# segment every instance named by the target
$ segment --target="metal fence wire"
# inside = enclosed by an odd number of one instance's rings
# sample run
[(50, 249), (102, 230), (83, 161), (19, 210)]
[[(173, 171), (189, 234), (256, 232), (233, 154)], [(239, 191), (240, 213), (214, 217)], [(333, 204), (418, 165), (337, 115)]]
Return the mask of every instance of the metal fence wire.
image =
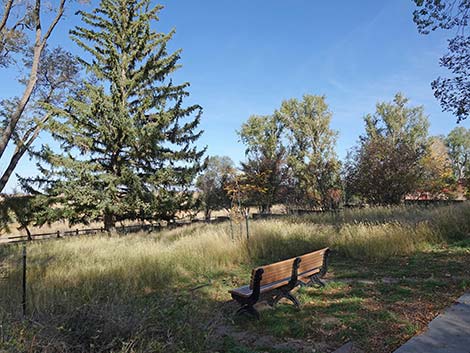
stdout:
[(26, 307), (27, 293), (27, 270), (26, 266), (27, 256), (27, 251), (26, 244), (19, 244), (15, 245), (6, 245), (0, 246), (0, 318), (4, 315), (8, 314), (17, 317), (25, 316), (27, 313)]

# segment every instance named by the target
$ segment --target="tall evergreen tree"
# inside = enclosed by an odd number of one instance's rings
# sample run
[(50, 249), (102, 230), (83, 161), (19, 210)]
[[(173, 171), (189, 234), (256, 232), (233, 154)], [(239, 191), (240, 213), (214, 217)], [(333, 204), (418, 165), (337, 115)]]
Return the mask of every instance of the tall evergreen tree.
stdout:
[(183, 106), (183, 98), (187, 96), (189, 83), (174, 84), (170, 76), (178, 67), (181, 50), (169, 53), (166, 45), (172, 37), (174, 30), (167, 34), (154, 31), (151, 26), (159, 20), (158, 15), (163, 6), (152, 6), (150, 0), (102, 0), (99, 7), (90, 13), (78, 11), (84, 24), (71, 31), (72, 39), (88, 54), (80, 59), (90, 76), (77, 90), (64, 109), (50, 109), (58, 118), (48, 126), (55, 140), (59, 141), (64, 153), (58, 154), (48, 147), (44, 147), (40, 156), (51, 168), (42, 167), (43, 175), (35, 180), (44, 186), (44, 191), (55, 197), (61, 203), (65, 216), (73, 223), (103, 218), (106, 230), (112, 229), (117, 219), (128, 218), (172, 220), (178, 212), (191, 207), (192, 193), (190, 189), (195, 176), (202, 168), (201, 161), (204, 151), (195, 147), (194, 143), (203, 132), (197, 130), (202, 111), (199, 105)]

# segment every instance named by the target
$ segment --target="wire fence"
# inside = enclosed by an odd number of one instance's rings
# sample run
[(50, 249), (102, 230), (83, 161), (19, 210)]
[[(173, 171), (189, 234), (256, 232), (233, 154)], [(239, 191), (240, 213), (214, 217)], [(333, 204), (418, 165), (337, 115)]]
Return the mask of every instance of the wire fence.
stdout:
[[(59, 239), (65, 237), (88, 235), (94, 235), (104, 233), (105, 231), (104, 226), (99, 228), (76, 229), (72, 230), (59, 230), (51, 232), (36, 233), (29, 236), (26, 234), (13, 234), (6, 236), (0, 237), (0, 245), (10, 243), (15, 243), (38, 240), (51, 239)], [(186, 221), (182, 221), (170, 222), (165, 224), (159, 223), (128, 225), (117, 226), (113, 231), (119, 234), (127, 234), (141, 232), (157, 232), (166, 229), (171, 229), (185, 226), (197, 223), (218, 223), (228, 221), (231, 219), (226, 216), (219, 216), (209, 220), (199, 219), (194, 219)]]
[[(59, 239), (65, 237), (87, 235), (94, 235), (104, 233), (105, 229), (102, 227), (98, 228), (77, 229), (73, 230), (59, 230), (52, 232), (48, 232), (31, 234), (29, 238), (27, 234), (20, 234), (8, 235), (3, 238), (5, 243), (11, 243), (28, 241), (35, 240), (54, 239)], [(116, 227), (115, 231), (121, 234), (125, 234), (146, 231), (146, 232), (159, 231), (165, 227), (158, 223), (156, 224), (146, 224), (138, 225), (122, 226)]]
[[(197, 223), (217, 223), (230, 221), (230, 217), (226, 216), (219, 216), (209, 220), (203, 219), (195, 219), (184, 221), (177, 221), (164, 224), (158, 223), (130, 225), (124, 225), (116, 227), (114, 231), (121, 234), (141, 232), (152, 232), (175, 228)], [(59, 238), (71, 236), (88, 235), (95, 235), (105, 232), (104, 227), (95, 228), (68, 230), (31, 234), (29, 238), (27, 234), (18, 234), (0, 237), (0, 245), (4, 243), (10, 243), (44, 239)], [(323, 210), (299, 209), (293, 209), (286, 213), (250, 213), (253, 220), (285, 218), (285, 217), (309, 215), (310, 214), (327, 213), (332, 211)], [(464, 200), (405, 200), (405, 205), (434, 206), (439, 206), (455, 204), (464, 202)], [(344, 205), (344, 209), (351, 208), (361, 208), (356, 205)], [(336, 214), (341, 209), (333, 210)]]
[(26, 243), (22, 247), (17, 246), (13, 249), (1, 248), (0, 251), (0, 307), (3, 312), (0, 312), (0, 319), (6, 313), (19, 317), (23, 316), (27, 314), (26, 307), (26, 290), (27, 286), (26, 267)]

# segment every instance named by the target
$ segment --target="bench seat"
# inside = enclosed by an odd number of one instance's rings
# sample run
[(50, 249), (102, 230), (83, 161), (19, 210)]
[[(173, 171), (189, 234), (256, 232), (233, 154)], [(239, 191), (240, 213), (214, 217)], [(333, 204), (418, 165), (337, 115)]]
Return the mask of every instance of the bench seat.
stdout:
[[(262, 294), (273, 290), (279, 288), (288, 284), (290, 280), (290, 277), (289, 277), (284, 278), (284, 279), (264, 285), (260, 287), (260, 294)], [(233, 293), (243, 297), (249, 297), (252, 293), (253, 291), (251, 287), (250, 289), (250, 285), (247, 285), (231, 290), (228, 292), (231, 294)]]

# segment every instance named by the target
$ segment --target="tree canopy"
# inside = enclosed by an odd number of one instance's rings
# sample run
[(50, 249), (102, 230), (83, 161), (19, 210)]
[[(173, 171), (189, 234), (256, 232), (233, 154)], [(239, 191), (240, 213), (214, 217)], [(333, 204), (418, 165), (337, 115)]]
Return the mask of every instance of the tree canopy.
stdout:
[(398, 204), (406, 194), (414, 192), (419, 187), (422, 174), (421, 158), (425, 155), (428, 145), (428, 128), (429, 124), (422, 107), (408, 107), (408, 99), (398, 92), (392, 102), (377, 103), (375, 114), (369, 114), (364, 117), (366, 134), (361, 136), (359, 144), (350, 154), (345, 169), (346, 188), (349, 196), (358, 194), (371, 204)]
[(205, 220), (209, 220), (212, 210), (229, 209), (231, 205), (231, 201), (226, 188), (233, 180), (235, 176), (235, 169), (233, 161), (229, 157), (212, 156), (207, 159), (206, 168), (197, 178), (196, 185), (201, 194), (200, 197), (204, 211)]
[(284, 126), (275, 115), (261, 116), (253, 115), (244, 123), (238, 133), (241, 141), (245, 144), (247, 161), (242, 162), (242, 170), (245, 174), (247, 183), (257, 187), (252, 190), (251, 197), (253, 203), (258, 205), (262, 213), (269, 213), (273, 205), (279, 201), (280, 188), (285, 178), (285, 167), (286, 149), (282, 141)]
[(257, 185), (256, 192), (252, 197), (260, 207), (262, 212), (268, 212), (275, 202), (282, 202), (295, 208), (306, 208), (329, 207), (328, 196), (331, 189), (340, 186), (339, 171), (339, 163), (334, 150), (337, 132), (330, 128), (331, 114), (326, 103), (324, 96), (304, 95), (301, 100), (291, 99), (282, 102), (281, 107), (271, 115), (265, 116), (252, 116), (243, 124), (239, 134), (242, 142), (247, 146), (246, 151), (247, 161), (242, 163), (242, 168), (250, 185)]
[(431, 83), (435, 97), (439, 100), (444, 111), (451, 111), (457, 118), (457, 123), (469, 117), (470, 111), (470, 38), (466, 30), (470, 21), (470, 0), (413, 0), (418, 7), (414, 12), (414, 20), (420, 33), (427, 34), (437, 29), (442, 29), (446, 30), (455, 29), (455, 36), (448, 41), (448, 46), (449, 52), (440, 59), (440, 65), (448, 70), (452, 73), (452, 77), (439, 77)]
[(464, 178), (470, 178), (470, 130), (463, 127), (456, 127), (449, 133), (445, 140), (449, 152), (449, 156), (452, 162), (453, 169), (454, 175), (457, 180), (461, 180)]
[[(0, 69), (12, 70), (15, 66), (26, 68), (27, 74), (19, 73), (19, 83), (24, 87), (21, 96), (0, 100), (0, 163), (6, 166), (0, 173), (0, 192), (4, 190), (7, 183), (23, 155), (30, 150), (33, 143), (50, 117), (44, 109), (44, 104), (60, 104), (58, 97), (63, 96), (72, 85), (77, 76), (78, 72), (73, 59), (66, 51), (60, 48), (49, 50), (47, 44), (57, 25), (64, 15), (66, 0), (45, 3), (39, 0), (33, 2), (6, 0), (2, 2), (3, 11), (0, 15)], [(12, 146), (12, 153), (7, 153), (8, 146)], [(44, 18), (51, 19), (47, 24)]]
[(152, 6), (150, 0), (126, 0), (120, 1), (102, 0), (99, 6), (90, 13), (79, 11), (83, 23), (71, 31), (72, 39), (90, 56), (89, 60), (79, 58), (80, 63), (86, 68), (88, 75), (67, 102), (63, 110), (49, 105), (50, 112), (57, 118), (48, 125), (49, 132), (60, 144), (63, 152), (57, 153), (45, 145), (40, 154), (42, 176), (26, 182), (42, 185), (44, 191), (55, 198), (62, 205), (64, 216), (72, 222), (86, 222), (93, 219), (103, 219), (106, 229), (112, 229), (117, 219), (173, 219), (177, 213), (191, 208), (193, 197), (191, 187), (195, 177), (202, 167), (201, 161), (204, 151), (195, 147), (194, 143), (203, 132), (197, 130), (202, 112), (200, 105), (184, 106), (183, 100), (188, 94), (187, 90), (189, 83), (174, 84), (170, 76), (179, 66), (180, 50), (169, 52), (166, 46), (175, 32), (161, 33), (153, 29), (162, 6)]

